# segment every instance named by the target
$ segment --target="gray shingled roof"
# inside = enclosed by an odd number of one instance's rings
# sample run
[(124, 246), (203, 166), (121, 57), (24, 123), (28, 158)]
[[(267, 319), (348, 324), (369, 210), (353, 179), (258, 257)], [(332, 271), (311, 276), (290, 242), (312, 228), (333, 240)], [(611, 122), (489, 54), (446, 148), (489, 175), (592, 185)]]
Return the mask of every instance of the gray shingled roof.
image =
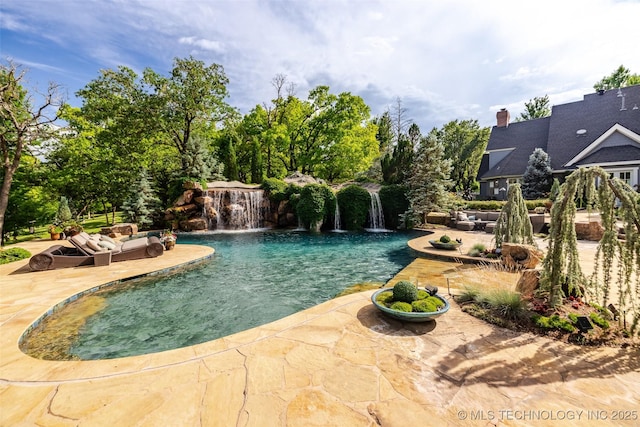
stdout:
[[(636, 85), (620, 89), (625, 96), (625, 110), (621, 112), (622, 98), (618, 96), (618, 89), (606, 91), (602, 94), (594, 93), (585, 95), (583, 100), (553, 107), (551, 117), (510, 124), (507, 128), (493, 127), (486, 151), (515, 148), (511, 153), (490, 170), (483, 173), (479, 178), (486, 179), (503, 176), (521, 176), (526, 169), (529, 157), (535, 148), (541, 147), (550, 155), (552, 170), (561, 170), (572, 169), (564, 165), (600, 137), (617, 123), (635, 133), (640, 135), (640, 85)], [(631, 146), (612, 149), (602, 148), (580, 161), (580, 164), (588, 164), (634, 160), (640, 160), (640, 150)], [(580, 136), (575, 132), (583, 128), (587, 132)]]
[[(523, 174), (528, 162), (530, 156), (536, 148), (542, 148), (546, 153), (547, 149), (546, 144), (550, 117), (521, 122), (516, 122), (511, 124), (507, 127), (494, 127), (492, 130), (489, 145), (486, 150), (496, 150), (516, 147), (513, 151), (503, 159), (490, 170), (483, 174), (481, 178), (486, 179), (501, 176), (518, 176)], [(521, 167), (524, 163), (524, 169)]]
[[(626, 111), (620, 111), (622, 100), (617, 94), (617, 89), (606, 91), (602, 96), (596, 93), (585, 95), (584, 100), (572, 103), (560, 105), (553, 107), (549, 130), (548, 148), (547, 152), (550, 156), (552, 169), (557, 170), (565, 169), (564, 165), (576, 155), (587, 147), (617, 123), (640, 135), (640, 109), (633, 110), (634, 103), (640, 107), (640, 85), (622, 88), (625, 97)], [(580, 129), (584, 129), (588, 132), (583, 136), (577, 136), (575, 132)], [(618, 160), (631, 160), (627, 157), (618, 157)]]
[(597, 164), (618, 162), (622, 159), (627, 160), (640, 160), (640, 147), (625, 145), (627, 146), (604, 147), (590, 154), (586, 157), (577, 162), (577, 166), (590, 165)]

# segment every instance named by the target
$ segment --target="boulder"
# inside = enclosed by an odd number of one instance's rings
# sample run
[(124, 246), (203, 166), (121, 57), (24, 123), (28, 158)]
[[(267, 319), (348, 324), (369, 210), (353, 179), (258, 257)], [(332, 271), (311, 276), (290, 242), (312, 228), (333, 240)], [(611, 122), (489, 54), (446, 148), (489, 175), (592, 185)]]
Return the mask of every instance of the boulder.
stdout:
[(520, 293), (524, 296), (532, 296), (534, 292), (539, 286), (539, 281), (542, 270), (534, 269), (526, 269), (521, 272), (521, 276), (517, 283), (516, 287), (516, 291)]
[(180, 228), (185, 231), (189, 231), (208, 230), (208, 223), (205, 219), (201, 218), (194, 218), (186, 220), (180, 222)]
[(198, 208), (196, 204), (191, 203), (183, 206), (179, 206), (171, 208), (169, 210), (174, 212), (175, 213), (188, 213), (193, 212), (198, 210)]
[(532, 245), (508, 243), (503, 243), (501, 249), (502, 264), (511, 269), (521, 269), (519, 268), (531, 269), (535, 268), (539, 263), (543, 256), (543, 252)]
[(120, 224), (115, 224), (109, 227), (105, 227), (101, 228), (101, 234), (107, 235), (113, 237), (113, 236), (117, 237), (121, 235), (129, 236), (138, 233), (138, 228), (137, 224), (131, 223), (118, 223)]
[(604, 233), (604, 229), (600, 222), (596, 221), (592, 221), (588, 222), (575, 222), (576, 239), (581, 240), (598, 241), (602, 238)]
[(202, 186), (199, 182), (191, 181), (185, 181), (183, 184), (183, 188), (186, 190), (199, 190), (201, 193), (203, 190)]

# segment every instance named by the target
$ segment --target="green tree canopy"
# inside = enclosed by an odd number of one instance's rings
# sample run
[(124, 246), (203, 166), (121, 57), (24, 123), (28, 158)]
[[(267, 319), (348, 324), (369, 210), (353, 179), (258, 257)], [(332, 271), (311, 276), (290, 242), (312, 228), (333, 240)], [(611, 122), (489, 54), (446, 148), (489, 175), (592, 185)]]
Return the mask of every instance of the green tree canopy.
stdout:
[(516, 120), (516, 122), (524, 121), (547, 117), (551, 115), (551, 108), (549, 104), (550, 103), (548, 95), (541, 97), (535, 97), (527, 102), (525, 102), (525, 110)]
[(454, 190), (459, 191), (469, 190), (477, 186), (476, 179), (481, 160), (489, 139), (490, 131), (489, 127), (481, 128), (476, 120), (455, 120), (446, 124), (440, 129), (435, 128), (430, 132), (429, 136), (439, 141), (444, 146), (444, 158), (451, 160), (452, 167), (450, 177), (452, 184)]
[(640, 84), (640, 74), (632, 74), (630, 70), (622, 65), (621, 65), (609, 75), (604, 77), (593, 86), (596, 91), (601, 90), (607, 90)]

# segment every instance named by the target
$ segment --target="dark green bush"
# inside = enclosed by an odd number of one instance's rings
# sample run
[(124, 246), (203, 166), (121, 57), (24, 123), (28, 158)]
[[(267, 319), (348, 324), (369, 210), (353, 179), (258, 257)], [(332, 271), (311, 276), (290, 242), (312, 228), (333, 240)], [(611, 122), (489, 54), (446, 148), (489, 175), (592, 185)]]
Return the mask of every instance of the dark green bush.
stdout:
[(415, 285), (408, 281), (399, 281), (394, 285), (393, 292), (393, 301), (400, 301), (408, 303), (411, 303), (417, 299), (417, 295), (418, 291)]
[(308, 184), (301, 189), (300, 198), (295, 208), (299, 218), (307, 227), (314, 228), (316, 224), (323, 221), (329, 214), (333, 214), (335, 209), (335, 197), (332, 191), (327, 185), (321, 184)]
[(261, 187), (267, 194), (270, 200), (275, 202), (279, 202), (288, 199), (287, 188), (288, 190), (288, 185), (282, 180), (275, 178), (267, 178), (262, 181)]
[(412, 312), (412, 305), (408, 303), (400, 301), (397, 301), (392, 304), (389, 308), (390, 308), (397, 311), (408, 312)]
[(469, 210), (496, 211), (501, 210), (505, 203), (504, 201), (498, 201), (493, 200), (489, 201), (470, 201), (466, 203), (466, 209)]
[(400, 223), (400, 215), (404, 214), (409, 209), (409, 202), (406, 195), (407, 191), (407, 187), (403, 185), (396, 184), (383, 186), (379, 189), (379, 195), (385, 219), (386, 228), (391, 229), (395, 229), (399, 227)]
[(451, 242), (451, 238), (448, 235), (444, 235), (440, 237), (439, 241), (442, 243), (449, 243)]
[(0, 264), (8, 264), (8, 263), (31, 257), (31, 253), (25, 249), (19, 248), (10, 248), (5, 250), (0, 251)]
[(371, 197), (366, 189), (356, 185), (350, 185), (340, 190), (337, 194), (337, 198), (340, 208), (343, 227), (348, 230), (359, 230), (363, 229), (366, 223), (371, 201)]

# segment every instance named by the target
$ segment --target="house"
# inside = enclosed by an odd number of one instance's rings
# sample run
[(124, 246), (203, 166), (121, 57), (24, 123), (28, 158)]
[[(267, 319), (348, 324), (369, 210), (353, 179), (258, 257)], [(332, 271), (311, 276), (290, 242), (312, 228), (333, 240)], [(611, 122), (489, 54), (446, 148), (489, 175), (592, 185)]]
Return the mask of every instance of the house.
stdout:
[(504, 108), (496, 114), (497, 125), (492, 128), (490, 138), (479, 169), (480, 198), (505, 200), (509, 184), (521, 182), (530, 156), (537, 147), (549, 154), (554, 177), (563, 177), (580, 167), (600, 166), (614, 176), (622, 179), (637, 189), (640, 182), (640, 84), (619, 89), (604, 90), (585, 95), (583, 100), (552, 107), (551, 116), (539, 119), (510, 123), (510, 113)]

